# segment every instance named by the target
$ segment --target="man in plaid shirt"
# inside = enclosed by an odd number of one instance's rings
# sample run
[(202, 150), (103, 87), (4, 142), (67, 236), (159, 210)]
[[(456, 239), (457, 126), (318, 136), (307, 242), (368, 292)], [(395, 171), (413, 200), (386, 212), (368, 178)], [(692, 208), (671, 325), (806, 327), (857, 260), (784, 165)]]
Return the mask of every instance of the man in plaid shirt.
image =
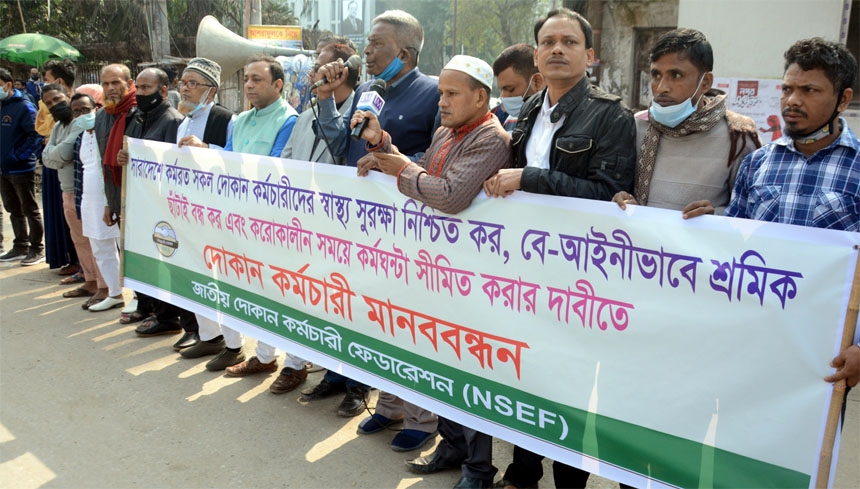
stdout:
[[(741, 165), (734, 188), (731, 203), (723, 215), (775, 222), (856, 232), (860, 231), (860, 141), (839, 114), (847, 109), (853, 97), (852, 85), (857, 72), (857, 62), (844, 46), (818, 38), (799, 40), (785, 52), (785, 70), (782, 87), (781, 108), (785, 124), (783, 137), (747, 156)], [(855, 386), (860, 378), (860, 347), (858, 343), (859, 330), (855, 333), (854, 344), (838, 355), (831, 364), (838, 372), (824, 379), (830, 383), (845, 379), (849, 387)]]

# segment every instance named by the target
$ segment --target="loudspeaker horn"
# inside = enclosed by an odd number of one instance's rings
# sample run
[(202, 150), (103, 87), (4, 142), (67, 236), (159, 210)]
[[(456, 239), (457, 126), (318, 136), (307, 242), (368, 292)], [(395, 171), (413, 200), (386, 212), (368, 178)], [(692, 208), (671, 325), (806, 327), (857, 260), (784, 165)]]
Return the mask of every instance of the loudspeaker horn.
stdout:
[(300, 54), (312, 56), (316, 53), (312, 51), (267, 45), (248, 40), (234, 33), (224, 26), (214, 16), (208, 15), (201, 20), (198, 28), (196, 42), (196, 56), (209, 59), (219, 64), (225, 77), (234, 73), (243, 67), (248, 57), (257, 54), (265, 54), (273, 56), (294, 56)]

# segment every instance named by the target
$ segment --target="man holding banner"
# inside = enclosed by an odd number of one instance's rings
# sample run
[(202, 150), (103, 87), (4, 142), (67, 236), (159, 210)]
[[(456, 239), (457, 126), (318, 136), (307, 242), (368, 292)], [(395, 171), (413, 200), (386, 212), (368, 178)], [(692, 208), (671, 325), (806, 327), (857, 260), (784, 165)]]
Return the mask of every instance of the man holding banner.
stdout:
[[(362, 136), (374, 158), (359, 163), (358, 176), (366, 176), (372, 168), (397, 177), (398, 189), (404, 194), (443, 212), (455, 214), (469, 206), (487, 177), (507, 165), (509, 158), (509, 136), (497, 119), (489, 110), (489, 101), (493, 78), (492, 68), (484, 61), (470, 56), (458, 55), (453, 57), (441, 72), (439, 82), (441, 122), (445, 128), (437, 131), (428, 150), (417, 163), (402, 155), (394, 145), (390, 134), (382, 130), (374, 113), (370, 111), (356, 111), (351, 121), (352, 128), (368, 120)], [(443, 439), (433, 460), (452, 468), (462, 464), (462, 477), (455, 488), (489, 487), (496, 471), (491, 462), (492, 446), (490, 437), (444, 418), (439, 418), (438, 427)], [(377, 433), (405, 415), (405, 427), (391, 443), (394, 450), (405, 451), (419, 448), (434, 436), (427, 427), (432, 423), (422, 422), (431, 413), (385, 392), (381, 392), (375, 414), (363, 421), (358, 430), (360, 434)], [(421, 472), (434, 461), (421, 459), (406, 464), (412, 469)]]
[[(513, 169), (502, 169), (484, 183), (485, 192), (491, 197), (505, 197), (519, 189), (528, 192), (608, 201), (616, 192), (632, 190), (636, 154), (635, 147), (635, 127), (632, 115), (618, 97), (607, 93), (589, 83), (587, 69), (594, 60), (592, 28), (586, 19), (572, 10), (563, 8), (552, 10), (535, 25), (535, 63), (546, 81), (546, 89), (530, 98), (520, 110), (519, 119), (512, 135)], [(513, 458), (499, 486), (528, 487), (536, 486), (543, 474), (542, 463), (544, 457), (516, 445)], [(589, 472), (556, 461), (553, 466), (556, 487), (585, 488)]]
[[(725, 212), (726, 216), (856, 232), (860, 231), (860, 142), (840, 114), (847, 109), (853, 97), (852, 84), (857, 74), (857, 62), (843, 45), (815, 38), (798, 41), (785, 52), (785, 71), (782, 84), (781, 110), (785, 124), (783, 138), (756, 151), (746, 158), (740, 168), (730, 204)], [(829, 382), (837, 382), (844, 379), (849, 387), (857, 385), (860, 374), (860, 330), (855, 330), (854, 344), (840, 353), (830, 364), (838, 371), (824, 379)]]

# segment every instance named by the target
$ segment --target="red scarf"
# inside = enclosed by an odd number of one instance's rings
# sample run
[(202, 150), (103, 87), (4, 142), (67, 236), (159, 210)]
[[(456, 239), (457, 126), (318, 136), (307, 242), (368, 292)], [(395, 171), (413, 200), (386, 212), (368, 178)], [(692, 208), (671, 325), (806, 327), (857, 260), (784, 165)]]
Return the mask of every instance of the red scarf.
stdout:
[(442, 146), (435, 157), (431, 161), (427, 171), (430, 175), (440, 177), (446, 162), (448, 154), (451, 148), (451, 143), (455, 141), (459, 142), (470, 132), (494, 116), (491, 112), (487, 112), (484, 116), (472, 123), (458, 128), (449, 129), (453, 138), (446, 141)]
[[(128, 113), (136, 104), (136, 87), (132, 84), (127, 95), (123, 98), (119, 104), (112, 108), (104, 107), (107, 113), (116, 117), (116, 119), (110, 131), (103, 158), (104, 168), (110, 167), (111, 182), (116, 186), (120, 186), (122, 179), (122, 170), (117, 161), (118, 152), (122, 149), (123, 137), (126, 127), (126, 117)], [(105, 171), (105, 180), (109, 172)]]

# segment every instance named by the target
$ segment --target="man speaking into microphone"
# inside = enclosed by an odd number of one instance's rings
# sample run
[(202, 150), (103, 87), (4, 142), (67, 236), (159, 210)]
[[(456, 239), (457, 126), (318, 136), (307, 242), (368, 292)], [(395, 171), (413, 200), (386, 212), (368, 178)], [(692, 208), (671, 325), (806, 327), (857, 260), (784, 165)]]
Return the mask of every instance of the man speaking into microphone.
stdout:
[[(439, 98), (436, 80), (421, 73), (417, 67), (419, 54), (423, 46), (423, 29), (417, 19), (402, 10), (387, 11), (375, 18), (364, 53), (367, 73), (386, 82), (387, 86), (384, 111), (379, 115), (381, 126), (392, 135), (402, 153), (415, 159), (428, 148), (432, 137)], [(357, 166), (358, 160), (367, 155), (363, 141), (351, 140), (349, 122), (363, 93), (368, 90), (372, 82), (363, 83), (356, 91), (351, 109), (341, 116), (337, 111), (332, 96), (333, 91), (346, 81), (349, 71), (342, 59), (321, 66), (318, 72), (329, 82), (316, 89), (319, 111), (319, 130), (323, 131), (335, 155), (345, 157), (347, 166)]]

